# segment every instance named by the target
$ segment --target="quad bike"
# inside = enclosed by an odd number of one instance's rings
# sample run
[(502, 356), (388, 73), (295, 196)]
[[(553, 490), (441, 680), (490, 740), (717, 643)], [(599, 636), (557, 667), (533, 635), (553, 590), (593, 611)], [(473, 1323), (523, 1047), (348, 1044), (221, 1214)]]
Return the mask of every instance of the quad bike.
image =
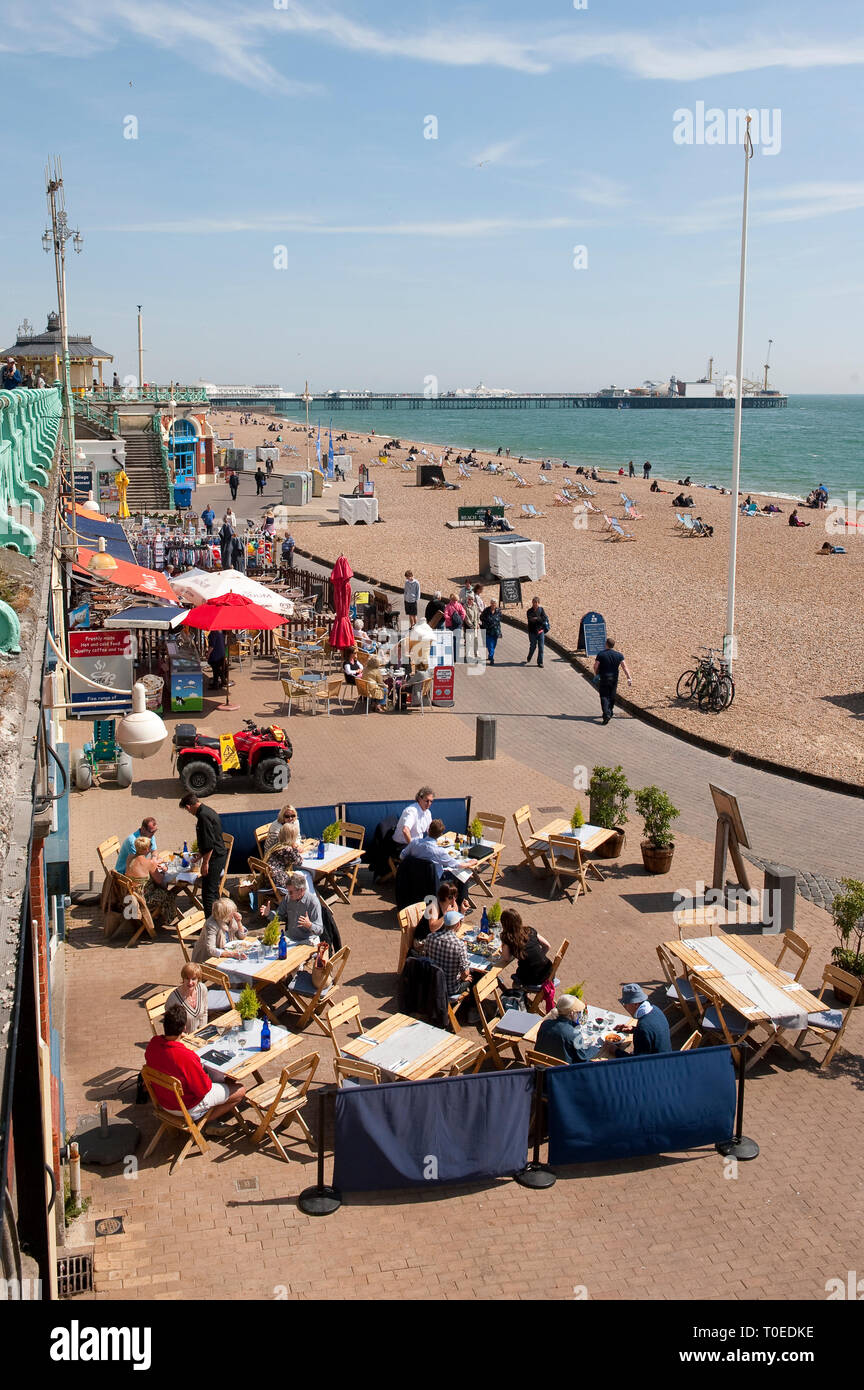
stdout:
[(85, 790), (94, 784), (101, 785), (102, 778), (109, 770), (119, 787), (127, 789), (133, 782), (133, 764), (130, 755), (117, 744), (115, 738), (115, 720), (94, 720), (93, 739), (84, 744), (83, 749), (73, 753), (71, 763), (73, 783), (80, 790)]
[(260, 727), (247, 718), (244, 722), (244, 730), (226, 738), (204, 736), (191, 724), (178, 724), (173, 735), (173, 756), (184, 789), (202, 798), (212, 794), (223, 778), (253, 776), (257, 791), (270, 793), (285, 789), (291, 777), (290, 761), (293, 752), (291, 742), (284, 730), (278, 726)]

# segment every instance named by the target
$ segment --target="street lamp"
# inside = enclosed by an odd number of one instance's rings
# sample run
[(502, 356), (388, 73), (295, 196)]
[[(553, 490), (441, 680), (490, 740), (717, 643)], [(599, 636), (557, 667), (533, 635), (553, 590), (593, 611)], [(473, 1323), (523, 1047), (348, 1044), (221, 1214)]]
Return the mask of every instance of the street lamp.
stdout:
[(67, 241), (71, 239), (76, 253), (80, 254), (83, 248), (83, 239), (79, 230), (69, 228), (66, 212), (61, 163), (58, 157), (52, 166), (46, 166), (46, 189), (51, 226), (43, 232), (42, 245), (47, 255), (53, 248), (54, 254), (63, 365), (64, 412), (67, 462), (72, 474), (71, 482), (72, 488), (71, 506), (73, 539), (77, 550), (77, 526), (76, 522), (74, 469), (75, 447), (74, 420), (72, 403), (66, 296), (65, 249)]

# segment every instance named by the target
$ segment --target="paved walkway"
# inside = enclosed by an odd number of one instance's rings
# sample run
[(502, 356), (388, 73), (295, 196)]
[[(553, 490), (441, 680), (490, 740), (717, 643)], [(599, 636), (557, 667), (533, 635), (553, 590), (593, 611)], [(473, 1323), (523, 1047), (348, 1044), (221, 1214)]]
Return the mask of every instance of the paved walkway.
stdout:
[[(677, 829), (701, 839), (713, 840), (715, 821), (709, 781), (738, 796), (755, 860), (790, 865), (797, 870), (804, 893), (819, 905), (829, 905), (834, 881), (843, 876), (864, 877), (864, 799), (845, 796), (730, 761), (619, 713), (608, 727), (600, 725), (597, 693), (565, 660), (549, 650), (543, 670), (521, 666), (528, 640), (523, 633), (507, 626), (493, 668), (470, 678), (457, 672), (455, 713), (472, 726), (477, 714), (493, 714), (498, 720), (498, 749), (555, 781), (572, 784), (575, 768), (622, 763), (632, 787), (655, 783), (667, 791), (682, 813)], [(298, 520), (293, 532), (299, 548), (319, 553), (350, 544), (350, 537), (341, 530), (332, 534)], [(250, 478), (243, 477), (236, 507), (238, 518), (259, 518), (262, 507)], [(217, 506), (230, 495), (225, 487), (208, 488), (207, 495)], [(393, 581), (401, 571), (401, 564), (394, 558)], [(639, 673), (636, 669), (634, 693), (638, 693)]]

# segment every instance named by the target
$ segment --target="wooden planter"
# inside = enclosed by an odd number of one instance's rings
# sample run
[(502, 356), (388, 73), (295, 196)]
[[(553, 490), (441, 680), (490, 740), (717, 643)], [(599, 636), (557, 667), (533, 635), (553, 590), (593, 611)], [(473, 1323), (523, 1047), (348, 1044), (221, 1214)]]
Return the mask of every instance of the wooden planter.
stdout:
[(626, 838), (624, 829), (616, 826), (614, 837), (607, 840), (593, 851), (597, 858), (610, 859), (619, 857), (623, 851)]
[(657, 875), (666, 873), (670, 870), (674, 853), (674, 845), (662, 847), (656, 847), (646, 840), (641, 840), (641, 850), (643, 865), (648, 873)]

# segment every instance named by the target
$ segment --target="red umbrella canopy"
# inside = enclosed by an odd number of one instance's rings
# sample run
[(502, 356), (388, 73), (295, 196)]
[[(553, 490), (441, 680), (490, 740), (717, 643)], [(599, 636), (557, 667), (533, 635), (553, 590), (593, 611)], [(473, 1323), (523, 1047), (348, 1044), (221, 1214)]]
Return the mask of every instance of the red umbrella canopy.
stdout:
[(182, 624), (207, 631), (220, 630), (269, 630), (284, 625), (287, 621), (287, 617), (275, 613), (256, 604), (243, 594), (229, 593), (204, 602), (190, 611), (184, 619)]
[(353, 629), (348, 616), (351, 596), (351, 588), (350, 581), (354, 574), (345, 555), (340, 555), (330, 575), (333, 586), (335, 619), (329, 637), (331, 647), (339, 649), (351, 648), (355, 643)]

